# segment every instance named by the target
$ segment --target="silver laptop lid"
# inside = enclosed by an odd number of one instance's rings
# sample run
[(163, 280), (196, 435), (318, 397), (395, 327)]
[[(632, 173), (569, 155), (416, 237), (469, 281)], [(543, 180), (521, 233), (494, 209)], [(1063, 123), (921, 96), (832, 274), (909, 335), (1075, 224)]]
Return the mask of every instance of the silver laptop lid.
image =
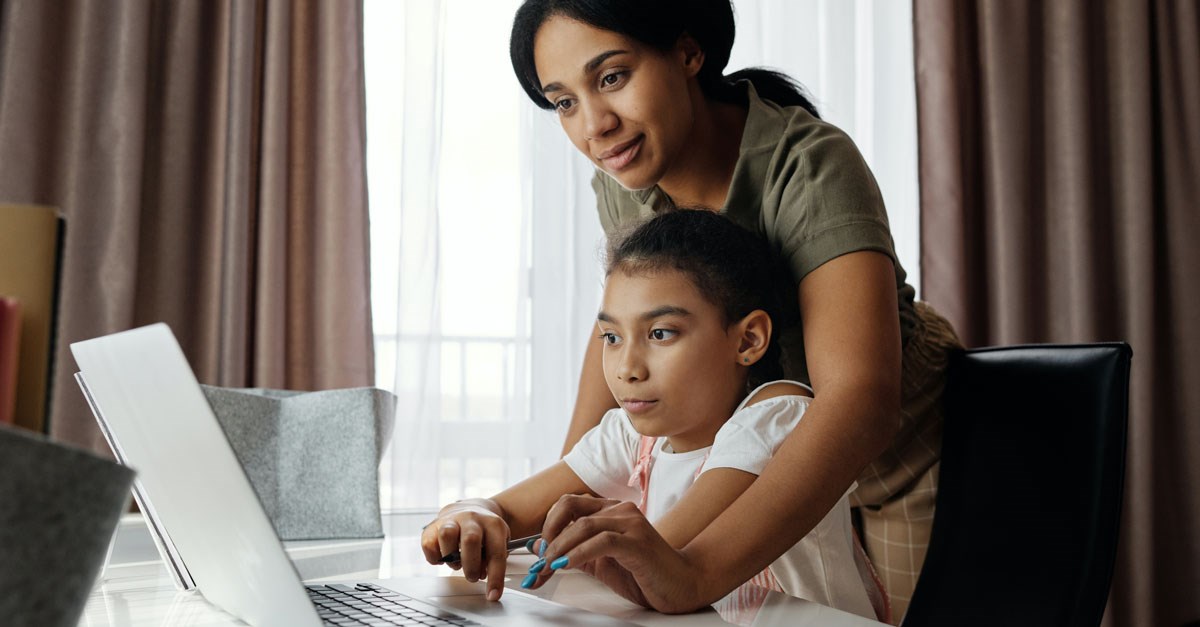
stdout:
[(300, 580), (221, 429), (179, 345), (168, 327), (161, 323), (70, 345), (97, 407), (102, 412), (128, 464), (138, 472), (138, 478), (199, 589), (210, 602), (253, 625), (317, 625), (321, 624)]

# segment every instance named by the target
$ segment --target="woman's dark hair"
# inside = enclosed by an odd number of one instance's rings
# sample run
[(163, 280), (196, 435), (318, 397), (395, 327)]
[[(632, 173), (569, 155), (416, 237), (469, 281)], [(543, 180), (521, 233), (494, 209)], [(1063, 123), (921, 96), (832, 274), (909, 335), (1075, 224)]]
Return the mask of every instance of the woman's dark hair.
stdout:
[[(689, 278), (703, 297), (722, 311), (725, 326), (735, 323), (753, 311), (761, 309), (776, 322), (779, 308), (773, 286), (773, 266), (765, 242), (722, 215), (708, 210), (678, 209), (661, 214), (611, 242), (606, 253), (606, 276), (618, 270), (630, 275), (649, 274), (666, 269), (679, 271)], [(749, 385), (754, 387), (783, 377), (780, 362), (780, 350), (776, 341), (776, 329), (772, 329), (767, 351), (762, 358), (750, 368)]]
[(772, 101), (781, 106), (801, 106), (815, 117), (820, 117), (804, 88), (788, 76), (767, 68), (747, 68), (726, 76), (723, 72), (728, 62), (735, 35), (734, 13), (730, 0), (526, 0), (515, 15), (510, 41), (510, 57), (515, 72), (523, 88), (536, 105), (549, 110), (554, 106), (544, 97), (534, 61), (534, 38), (541, 25), (552, 16), (562, 16), (629, 37), (661, 51), (671, 50), (684, 33), (694, 38), (706, 55), (697, 79), (704, 95), (717, 101), (735, 103), (743, 101), (743, 92), (735, 84), (741, 80), (749, 80), (761, 98)]

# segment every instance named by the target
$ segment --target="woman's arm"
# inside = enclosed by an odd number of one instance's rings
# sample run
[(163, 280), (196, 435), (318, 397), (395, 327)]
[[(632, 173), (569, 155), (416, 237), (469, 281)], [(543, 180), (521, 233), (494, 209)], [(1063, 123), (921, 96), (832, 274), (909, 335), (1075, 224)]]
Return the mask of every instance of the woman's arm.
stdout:
[(604, 378), (602, 366), (602, 344), (597, 340), (598, 330), (594, 324), (589, 335), (579, 383), (577, 398), (566, 440), (560, 456), (566, 455), (590, 429), (596, 426), (607, 411), (618, 406)]
[(868, 464), (889, 445), (899, 424), (901, 347), (894, 270), (889, 256), (874, 252), (856, 252), (838, 257), (808, 274), (800, 285), (799, 296), (808, 368), (816, 394), (798, 427), (789, 435), (757, 480), (681, 551), (674, 550), (645, 520), (615, 506), (610, 514), (584, 499), (562, 499), (548, 518), (543, 533), (551, 542), (546, 552), (549, 561), (567, 555), (570, 568), (605, 557), (618, 563), (636, 583), (647, 604), (663, 612), (685, 612), (709, 605), (763, 569), (804, 536), (822, 519)]

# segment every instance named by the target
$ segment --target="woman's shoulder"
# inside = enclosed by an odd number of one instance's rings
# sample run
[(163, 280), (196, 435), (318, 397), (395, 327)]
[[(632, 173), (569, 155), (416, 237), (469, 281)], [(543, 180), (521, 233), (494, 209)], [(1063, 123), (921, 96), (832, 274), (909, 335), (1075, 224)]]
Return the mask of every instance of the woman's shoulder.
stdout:
[(656, 211), (669, 206), (669, 199), (656, 187), (645, 190), (627, 190), (610, 176), (596, 168), (591, 183), (597, 203), (597, 208), (602, 226), (607, 236), (611, 235), (625, 225), (639, 222), (654, 215)]
[(742, 144), (743, 151), (756, 149), (763, 150), (772, 150), (784, 147), (790, 150), (799, 147), (822, 147), (827, 144), (836, 148), (853, 147), (853, 141), (841, 128), (826, 120), (818, 117), (799, 105), (783, 106), (759, 97), (753, 86), (747, 83), (747, 115)]

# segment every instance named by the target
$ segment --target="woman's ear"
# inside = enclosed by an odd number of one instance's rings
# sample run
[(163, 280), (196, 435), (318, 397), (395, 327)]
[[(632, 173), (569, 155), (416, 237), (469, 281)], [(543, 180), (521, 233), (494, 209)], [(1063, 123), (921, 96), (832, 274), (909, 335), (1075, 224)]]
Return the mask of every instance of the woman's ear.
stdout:
[(702, 67), (705, 59), (705, 55), (703, 50), (697, 41), (689, 34), (685, 32), (679, 38), (676, 44), (676, 50), (683, 65), (685, 72), (688, 77), (693, 77), (697, 75)]
[(769, 347), (772, 330), (772, 323), (769, 315), (764, 310), (754, 310), (735, 325), (739, 340), (739, 347), (737, 355), (738, 363), (744, 366), (748, 366), (753, 364), (763, 357)]

